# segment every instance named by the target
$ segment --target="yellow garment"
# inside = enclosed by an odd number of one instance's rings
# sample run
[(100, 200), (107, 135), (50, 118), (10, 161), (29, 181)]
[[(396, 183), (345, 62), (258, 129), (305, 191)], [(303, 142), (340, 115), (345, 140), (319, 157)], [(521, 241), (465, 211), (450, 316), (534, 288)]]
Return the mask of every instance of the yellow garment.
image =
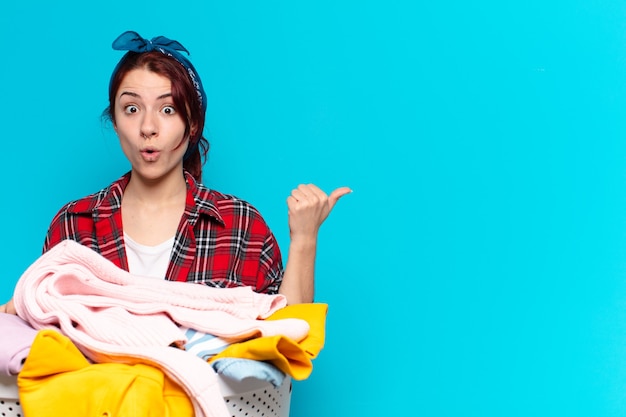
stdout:
[(325, 335), (325, 323), (328, 305), (321, 303), (306, 303), (289, 305), (275, 312), (266, 320), (276, 320), (288, 318), (296, 318), (305, 320), (309, 323), (310, 329), (306, 338), (299, 342), (284, 336), (270, 336), (251, 339), (247, 341), (232, 344), (218, 354), (210, 358), (209, 362), (222, 358), (231, 357), (267, 361), (273, 364), (282, 371), (299, 381), (308, 378), (312, 371), (312, 359), (316, 358), (324, 345)]
[(267, 320), (278, 320), (288, 318), (298, 318), (307, 321), (310, 327), (307, 337), (297, 344), (313, 359), (315, 359), (324, 346), (325, 340), (325, 328), (328, 305), (323, 303), (303, 303), (301, 304), (289, 305), (273, 313)]
[(36, 336), (22, 370), (18, 375), (18, 386), (21, 405), (26, 416), (52, 416), (75, 417), (95, 416), (118, 417), (193, 417), (194, 413), (192, 404), (185, 392), (158, 369), (149, 365), (139, 364), (132, 365), (113, 363), (90, 364), (69, 338), (53, 330), (40, 330)]

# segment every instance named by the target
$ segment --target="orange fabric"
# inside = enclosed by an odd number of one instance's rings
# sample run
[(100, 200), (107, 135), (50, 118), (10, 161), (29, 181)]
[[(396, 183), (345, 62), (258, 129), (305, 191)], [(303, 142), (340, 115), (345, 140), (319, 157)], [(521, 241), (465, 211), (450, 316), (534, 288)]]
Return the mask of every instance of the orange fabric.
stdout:
[(37, 334), (23, 368), (18, 375), (18, 386), (21, 405), (26, 416), (47, 416), (81, 417), (88, 416), (128, 417), (193, 417), (194, 413), (192, 404), (185, 392), (158, 369), (149, 365), (139, 364), (132, 365), (113, 363), (90, 364), (70, 339), (53, 330), (41, 330)]
[(312, 359), (316, 358), (324, 345), (325, 337), (325, 322), (328, 308), (328, 304), (318, 303), (305, 303), (301, 304), (289, 305), (277, 311), (265, 320), (276, 320), (288, 318), (295, 318), (302, 319), (308, 322), (310, 327), (309, 333), (306, 338), (299, 342), (284, 336), (270, 336), (251, 339), (247, 341), (232, 344), (218, 354), (210, 358), (209, 362), (222, 358), (231, 357), (267, 361), (273, 364), (282, 371), (299, 381), (308, 378), (312, 371)]
[(307, 321), (310, 327), (309, 333), (306, 338), (297, 344), (314, 360), (323, 348), (325, 341), (325, 331), (326, 319), (328, 308), (328, 304), (322, 303), (303, 303), (301, 304), (289, 305), (276, 311), (265, 320), (278, 320), (288, 318), (298, 318)]

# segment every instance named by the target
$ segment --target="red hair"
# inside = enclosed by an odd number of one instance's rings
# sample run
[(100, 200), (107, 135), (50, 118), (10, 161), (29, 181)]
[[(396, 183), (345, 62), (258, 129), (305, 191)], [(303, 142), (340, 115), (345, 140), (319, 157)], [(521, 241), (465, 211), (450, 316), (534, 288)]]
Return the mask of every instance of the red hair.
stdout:
[(184, 67), (175, 59), (157, 51), (142, 53), (128, 52), (121, 60), (117, 67), (117, 71), (111, 77), (109, 92), (109, 105), (103, 114), (115, 124), (115, 117), (114, 110), (116, 94), (123, 79), (127, 73), (135, 69), (143, 68), (170, 79), (172, 86), (172, 98), (177, 110), (185, 123), (185, 130), (184, 137), (189, 139), (189, 145), (183, 161), (183, 168), (192, 174), (196, 181), (202, 182), (202, 167), (209, 149), (209, 142), (203, 135), (205, 112), (202, 108), (198, 94)]

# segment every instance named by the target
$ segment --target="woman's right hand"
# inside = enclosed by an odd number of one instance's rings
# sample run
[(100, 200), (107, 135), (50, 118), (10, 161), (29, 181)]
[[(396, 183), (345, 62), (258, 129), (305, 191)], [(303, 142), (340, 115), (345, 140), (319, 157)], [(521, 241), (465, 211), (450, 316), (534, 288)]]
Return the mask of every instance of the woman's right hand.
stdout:
[(0, 313), (3, 313), (12, 314), (16, 315), (17, 313), (14, 306), (13, 300), (11, 299), (5, 304), (1, 306), (0, 307)]

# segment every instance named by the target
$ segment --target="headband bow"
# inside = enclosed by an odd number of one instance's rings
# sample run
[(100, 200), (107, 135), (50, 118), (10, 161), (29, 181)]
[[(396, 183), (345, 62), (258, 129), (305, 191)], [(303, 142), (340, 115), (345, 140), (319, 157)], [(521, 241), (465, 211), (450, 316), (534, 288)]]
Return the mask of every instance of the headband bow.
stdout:
[[(133, 31), (126, 31), (113, 41), (112, 46), (114, 50), (124, 50), (139, 53), (143, 53), (153, 51), (158, 51), (173, 58), (181, 64), (186, 70), (197, 92), (203, 112), (206, 111), (207, 103), (206, 96), (200, 79), (195, 69), (189, 60), (183, 55), (179, 51), (189, 54), (188, 50), (181, 44), (177, 41), (161, 36), (154, 37), (150, 40), (142, 38), (139, 34)], [(116, 73), (118, 68), (116, 67), (112, 75)]]

